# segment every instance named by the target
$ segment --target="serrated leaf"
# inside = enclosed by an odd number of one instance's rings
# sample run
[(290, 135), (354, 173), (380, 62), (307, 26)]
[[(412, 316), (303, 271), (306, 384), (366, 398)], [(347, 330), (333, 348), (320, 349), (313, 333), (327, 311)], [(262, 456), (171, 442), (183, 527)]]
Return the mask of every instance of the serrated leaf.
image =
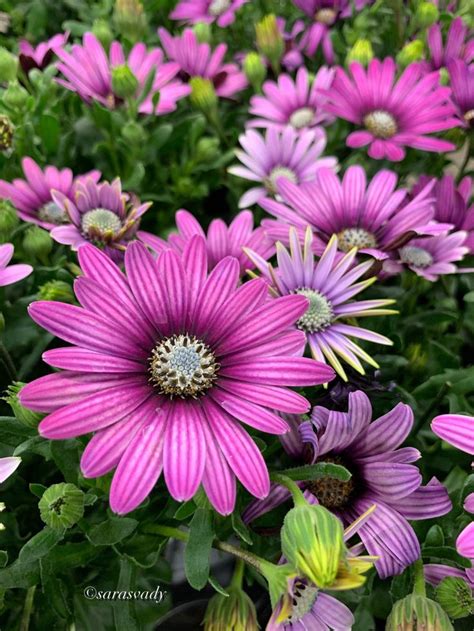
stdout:
[(311, 465), (307, 465), (284, 470), (280, 473), (294, 480), (299, 481), (304, 480), (306, 481), (319, 479), (325, 477), (335, 478), (339, 480), (346, 481), (351, 478), (351, 474), (349, 470), (341, 465), (321, 462)]
[(198, 508), (195, 513), (190, 523), (190, 532), (189, 539), (186, 545), (184, 559), (186, 576), (189, 583), (194, 589), (200, 590), (207, 584), (209, 577), (209, 560), (214, 535), (214, 531), (212, 521), (212, 514), (210, 510), (203, 508)]
[(139, 523), (137, 520), (129, 518), (113, 517), (95, 526), (87, 533), (87, 537), (92, 544), (96, 546), (109, 545), (115, 545), (133, 533)]

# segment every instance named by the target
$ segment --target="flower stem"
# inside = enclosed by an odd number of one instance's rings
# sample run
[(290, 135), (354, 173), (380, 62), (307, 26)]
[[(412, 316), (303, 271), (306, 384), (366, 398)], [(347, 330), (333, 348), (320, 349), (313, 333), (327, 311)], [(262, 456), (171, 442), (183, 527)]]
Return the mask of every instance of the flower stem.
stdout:
[(0, 362), (3, 363), (7, 371), (9, 377), (11, 381), (15, 381), (17, 378), (17, 374), (15, 366), (11, 357), (4, 344), (0, 340)]
[(306, 505), (307, 503), (304, 497), (303, 493), (295, 481), (284, 475), (277, 473), (270, 473), (270, 479), (280, 485), (283, 486), (289, 490), (292, 496), (295, 505)]
[(26, 594), (24, 607), (19, 627), (19, 631), (28, 631), (29, 627), (30, 619), (33, 609), (35, 591), (37, 586), (33, 586), (28, 589)]
[(415, 575), (414, 580), (414, 585), (413, 592), (414, 594), (426, 597), (426, 586), (425, 582), (423, 566), (423, 562), (420, 557), (413, 565)]
[(242, 559), (237, 559), (235, 566), (234, 573), (231, 581), (230, 586), (240, 589), (242, 586), (244, 574), (245, 565)]

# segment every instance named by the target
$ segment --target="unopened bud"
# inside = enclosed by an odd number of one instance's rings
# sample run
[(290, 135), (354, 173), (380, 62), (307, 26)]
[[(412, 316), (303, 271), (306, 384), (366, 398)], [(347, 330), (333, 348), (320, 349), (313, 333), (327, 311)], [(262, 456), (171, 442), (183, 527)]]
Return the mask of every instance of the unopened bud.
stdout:
[(267, 73), (267, 69), (260, 55), (255, 52), (251, 52), (246, 55), (243, 64), (243, 70), (248, 80), (253, 87), (255, 91), (259, 91), (264, 80), (265, 80)]
[(211, 43), (211, 28), (209, 24), (201, 22), (194, 25), (193, 30), (199, 43)]
[(440, 582), (436, 589), (436, 599), (451, 619), (459, 619), (474, 614), (474, 600), (471, 588), (466, 581), (459, 577), (447, 577)]
[(128, 66), (126, 64), (117, 66), (112, 69), (112, 91), (120, 98), (125, 99), (133, 97), (136, 93), (139, 86), (139, 81)]
[(3, 47), (0, 47), (0, 83), (7, 82), (11, 81), (15, 79), (17, 75), (18, 65), (18, 59), (13, 55), (9, 51)]
[(11, 121), (7, 115), (0, 114), (0, 151), (6, 151), (12, 148), (13, 143), (14, 127)]
[(190, 100), (193, 106), (205, 113), (209, 113), (216, 109), (217, 103), (217, 96), (212, 82), (208, 79), (200, 77), (192, 77), (189, 83), (192, 89)]
[(124, 139), (129, 143), (133, 145), (138, 145), (145, 142), (147, 136), (145, 131), (141, 125), (137, 122), (133, 121), (128, 121), (122, 128), (121, 133)]
[(92, 32), (100, 42), (104, 48), (108, 49), (113, 39), (113, 34), (110, 28), (108, 21), (104, 19), (97, 19), (93, 21)]
[(241, 588), (229, 587), (227, 597), (221, 594), (217, 594), (210, 599), (204, 618), (204, 631), (258, 631), (258, 626), (256, 612), (254, 604), (247, 594)]
[(12, 232), (17, 226), (19, 223), (19, 219), (16, 210), (10, 202), (6, 200), (0, 200), (0, 242), (6, 242), (10, 236)]
[(218, 138), (208, 137), (202, 137), (198, 142), (196, 146), (196, 159), (200, 162), (211, 162), (216, 159), (221, 154), (219, 149), (220, 145)]
[(39, 287), (38, 296), (40, 300), (53, 301), (57, 301), (72, 304), (75, 300), (72, 288), (67, 282), (59, 280), (51, 280)]
[(453, 627), (446, 612), (434, 601), (423, 596), (415, 594), (411, 594), (403, 599), (396, 602), (393, 607), (386, 624), (386, 631), (454, 631)]
[(418, 39), (407, 43), (397, 55), (397, 61), (400, 66), (404, 68), (414, 62), (420, 61), (423, 59), (425, 50), (424, 46), (424, 42)]
[(140, 0), (116, 0), (113, 18), (118, 31), (125, 37), (131, 41), (136, 42), (142, 39), (146, 33), (148, 25), (143, 6)]
[(258, 50), (269, 59), (274, 69), (279, 63), (284, 51), (284, 41), (274, 14), (271, 14), (264, 17), (256, 26), (256, 41)]
[(27, 255), (34, 259), (38, 259), (45, 264), (48, 256), (52, 250), (53, 243), (49, 233), (36, 225), (32, 225), (27, 229), (23, 239), (23, 249)]
[(84, 493), (73, 484), (67, 483), (60, 483), (50, 486), (44, 493), (39, 502), (39, 507), (41, 519), (49, 526), (54, 529), (58, 529), (69, 528), (73, 526), (83, 517), (84, 511)]
[(374, 52), (370, 40), (366, 39), (358, 39), (349, 51), (347, 57), (347, 64), (354, 62), (358, 62), (364, 66), (367, 66), (374, 57)]
[(19, 400), (19, 393), (26, 384), (22, 382), (14, 382), (8, 386), (4, 399), (11, 408), (14, 414), (15, 418), (28, 427), (36, 428), (44, 415), (32, 411), (22, 406)]
[(9, 108), (14, 109), (23, 109), (28, 99), (29, 95), (25, 88), (21, 86), (16, 80), (11, 82), (6, 90), (3, 95), (3, 101)]
[(439, 12), (438, 8), (434, 3), (430, 2), (421, 2), (418, 6), (416, 10), (415, 17), (416, 22), (423, 28), (429, 27), (437, 21), (439, 17)]

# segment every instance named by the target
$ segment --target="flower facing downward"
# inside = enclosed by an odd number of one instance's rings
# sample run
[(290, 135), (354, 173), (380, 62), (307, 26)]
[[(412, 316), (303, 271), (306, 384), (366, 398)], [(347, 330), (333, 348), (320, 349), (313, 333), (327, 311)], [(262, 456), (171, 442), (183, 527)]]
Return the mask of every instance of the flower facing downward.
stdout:
[(223, 28), (228, 26), (235, 21), (235, 12), (242, 6), (248, 2), (248, 0), (181, 0), (170, 15), (171, 19), (184, 21), (189, 24), (204, 23), (208, 24), (216, 21), (218, 26)]
[(0, 246), (0, 287), (9, 285), (19, 281), (27, 277), (33, 272), (33, 268), (29, 265), (23, 264), (8, 265), (14, 253), (14, 245), (7, 243)]
[(116, 468), (110, 492), (111, 509), (122, 515), (134, 509), (148, 496), (163, 471), (170, 494), (180, 502), (192, 498), (201, 482), (212, 504), (221, 514), (231, 514), (236, 501), (236, 476), (253, 495), (265, 498), (269, 488), (269, 476), (263, 457), (241, 423), (272, 434), (286, 433), (288, 426), (273, 410), (302, 413), (310, 408), (307, 400), (287, 387), (321, 384), (333, 378), (333, 370), (322, 364), (300, 356), (305, 338), (292, 327), (308, 306), (305, 297), (290, 296), (268, 302), (266, 283), (258, 279), (239, 286), (239, 263), (232, 256), (222, 259), (209, 275), (205, 240), (197, 235), (188, 241), (181, 255), (171, 249), (161, 253), (156, 261), (141, 242), (130, 243), (125, 252), (125, 275), (102, 251), (88, 244), (79, 248), (78, 255), (83, 274), (74, 284), (81, 307), (55, 302), (33, 302), (29, 313), (37, 323), (74, 346), (49, 350), (43, 355), (46, 362), (62, 371), (39, 379), (24, 387), (20, 394), (22, 405), (48, 414), (39, 425), (39, 432), (47, 438), (62, 439), (96, 432), (82, 455), (81, 468), (86, 477), (98, 477)]

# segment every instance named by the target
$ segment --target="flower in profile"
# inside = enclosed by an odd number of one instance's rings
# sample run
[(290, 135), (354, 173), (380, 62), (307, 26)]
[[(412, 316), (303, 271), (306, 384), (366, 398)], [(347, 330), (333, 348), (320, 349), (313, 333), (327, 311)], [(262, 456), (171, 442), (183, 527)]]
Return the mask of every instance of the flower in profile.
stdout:
[(100, 476), (116, 468), (110, 491), (111, 509), (120, 515), (132, 511), (149, 495), (162, 472), (171, 496), (180, 502), (192, 498), (201, 483), (213, 506), (223, 515), (233, 512), (236, 496), (236, 476), (255, 497), (265, 497), (269, 489), (269, 476), (263, 456), (241, 423), (271, 434), (285, 433), (289, 427), (274, 411), (303, 413), (310, 407), (307, 400), (289, 387), (321, 384), (335, 376), (330, 367), (300, 356), (305, 338), (293, 326), (308, 306), (303, 296), (290, 296), (268, 302), (266, 282), (258, 279), (239, 285), (239, 263), (233, 256), (221, 260), (209, 275), (205, 240), (195, 235), (186, 246), (182, 255), (167, 249), (155, 260), (142, 243), (129, 243), (125, 255), (125, 274), (100, 250), (88, 244), (79, 248), (78, 256), (83, 273), (75, 282), (75, 292), (82, 307), (56, 302), (36, 302), (29, 306), (30, 315), (39, 325), (74, 346), (49, 350), (43, 356), (47, 363), (63, 371), (40, 378), (24, 387), (20, 394), (21, 405), (49, 414), (39, 424), (40, 435), (59, 440), (95, 432), (82, 456), (81, 469), (87, 478)]
[(412, 593), (402, 599), (395, 602), (386, 623), (385, 631), (397, 631), (417, 629), (429, 631), (455, 631), (452, 625), (448, 615), (439, 604), (423, 595)]
[(335, 169), (337, 165), (337, 159), (333, 157), (321, 157), (326, 145), (326, 137), (322, 128), (311, 130), (297, 130), (291, 127), (287, 127), (281, 132), (271, 126), (266, 132), (264, 137), (257, 131), (250, 129), (238, 137), (242, 149), (235, 152), (243, 166), (237, 165), (229, 168), (228, 172), (238, 177), (259, 183), (259, 186), (250, 189), (239, 199), (239, 207), (243, 208), (253, 205), (268, 194), (275, 194), (277, 189), (277, 183), (280, 178), (288, 179), (296, 184), (314, 180), (318, 169), (324, 166)]
[(210, 272), (225, 256), (234, 256), (239, 262), (241, 276), (248, 269), (253, 269), (254, 265), (243, 250), (244, 246), (255, 250), (261, 258), (267, 260), (274, 254), (274, 245), (266, 236), (264, 229), (260, 227), (254, 228), (254, 219), (251, 211), (247, 210), (239, 212), (228, 226), (220, 217), (212, 220), (206, 233), (194, 216), (185, 209), (177, 211), (175, 220), (179, 233), (172, 233), (166, 241), (150, 233), (143, 231), (138, 232), (139, 239), (158, 253), (171, 247), (181, 254), (194, 235), (200, 235), (205, 239), (208, 261)]
[(19, 264), (9, 265), (14, 253), (14, 245), (7, 243), (0, 246), (0, 287), (9, 285), (24, 279), (32, 273), (33, 269), (30, 265), (24, 264)]
[(69, 32), (57, 34), (48, 40), (39, 44), (35, 47), (25, 40), (20, 40), (19, 45), (19, 60), (22, 70), (27, 74), (34, 68), (42, 70), (52, 62), (54, 57), (56, 48), (65, 46), (69, 37)]
[(268, 198), (259, 201), (259, 205), (276, 218), (276, 220), (264, 220), (262, 224), (271, 238), (287, 243), (289, 225), (295, 226), (302, 235), (308, 224), (316, 235), (315, 246), (320, 251), (335, 233), (338, 237), (339, 248), (346, 252), (356, 247), (359, 252), (381, 259), (386, 258), (388, 253), (417, 234), (431, 229), (430, 223), (433, 217), (433, 201), (431, 193), (434, 183), (427, 182), (410, 201), (405, 189), (397, 188), (397, 173), (387, 170), (378, 171), (368, 185), (365, 171), (361, 166), (353, 165), (348, 168), (341, 181), (332, 170), (325, 168), (319, 169), (313, 182), (298, 186), (287, 180), (280, 180), (277, 185), (278, 201)]
[[(78, 93), (83, 100), (88, 103), (95, 100), (105, 107), (113, 110), (123, 102), (121, 96), (114, 93), (113, 78), (114, 71), (126, 66), (136, 81), (136, 96), (140, 95), (150, 74), (155, 73), (149, 94), (139, 106), (139, 113), (162, 115), (175, 110), (177, 101), (187, 95), (190, 91), (188, 86), (183, 85), (181, 81), (175, 78), (179, 71), (179, 65), (175, 63), (164, 63), (162, 49), (156, 48), (149, 51), (142, 42), (135, 44), (126, 58), (122, 45), (117, 41), (112, 42), (108, 57), (102, 45), (92, 32), (84, 35), (82, 45), (74, 43), (70, 53), (64, 48), (56, 48), (55, 51), (60, 61), (57, 66), (64, 78), (57, 79), (58, 83), (70, 90)], [(153, 96), (159, 93), (158, 105), (153, 104)]]
[(67, 216), (52, 198), (52, 190), (55, 189), (71, 200), (74, 199), (78, 183), (82, 181), (87, 177), (96, 182), (100, 179), (101, 173), (95, 170), (83, 175), (75, 177), (70, 169), (58, 169), (54, 166), (46, 166), (43, 171), (31, 157), (23, 157), (22, 162), (22, 167), (25, 179), (16, 179), (11, 183), (0, 179), (0, 198), (10, 200), (17, 210), (20, 217), (25, 221), (36, 224), (48, 230), (68, 222)]
[(392, 58), (387, 58), (383, 61), (373, 59), (366, 70), (363, 66), (355, 62), (349, 65), (350, 76), (341, 68), (337, 68), (331, 90), (327, 93), (328, 99), (326, 109), (331, 113), (364, 129), (351, 132), (345, 141), (349, 147), (356, 148), (369, 145), (368, 155), (376, 160), (386, 158), (392, 161), (401, 161), (405, 156), (405, 146), (426, 151), (443, 152), (455, 150), (453, 143), (428, 135), (455, 127), (460, 124), (455, 115), (455, 109), (449, 98), (451, 89), (439, 86), (439, 72), (424, 74), (421, 64), (411, 63), (403, 72), (398, 80), (395, 79), (396, 65)]
[(0, 483), (2, 483), (13, 474), (20, 464), (21, 462), (21, 458), (12, 456), (13, 457), (8, 457), (0, 458)]
[(356, 282), (366, 274), (372, 266), (372, 262), (368, 261), (354, 266), (357, 251), (354, 247), (342, 257), (338, 257), (338, 240), (336, 236), (332, 237), (320, 258), (315, 262), (312, 246), (312, 233), (310, 227), (306, 231), (303, 250), (295, 228), (290, 228), (289, 233), (290, 253), (286, 250), (280, 242), (277, 243), (277, 269), (260, 259), (256, 253), (246, 248), (246, 252), (259, 270), (269, 280), (272, 289), (280, 295), (296, 294), (305, 296), (309, 301), (308, 309), (297, 323), (297, 328), (304, 332), (311, 353), (315, 360), (329, 363), (344, 381), (348, 379), (340, 358), (361, 374), (366, 374), (360, 359), (377, 368), (378, 364), (364, 349), (354, 342), (352, 338), (366, 340), (385, 345), (392, 345), (391, 340), (380, 334), (358, 326), (344, 322), (344, 318), (351, 318), (392, 314), (397, 312), (386, 308), (395, 301), (386, 299), (355, 301), (350, 300), (375, 282), (375, 277)]
[(249, 120), (248, 127), (261, 127), (265, 128), (274, 127), (281, 131), (289, 124), (297, 130), (312, 128), (322, 124), (326, 124), (334, 120), (325, 111), (323, 106), (327, 97), (320, 91), (329, 89), (334, 75), (334, 71), (323, 66), (318, 71), (311, 83), (306, 67), (300, 67), (294, 80), (287, 74), (280, 74), (277, 82), (268, 81), (263, 84), (263, 96), (256, 95), (251, 98), (249, 113), (259, 118)]
[[(411, 408), (401, 402), (386, 414), (372, 421), (372, 408), (368, 397), (361, 391), (349, 393), (348, 413), (332, 411), (320, 406), (313, 407), (310, 421), (302, 422), (296, 430), (292, 429), (295, 439), (299, 439), (301, 460), (307, 457), (308, 447), (313, 448), (311, 462), (327, 462), (344, 465), (353, 475), (348, 481), (327, 477), (300, 483), (301, 488), (315, 497), (318, 502), (333, 512), (347, 525), (376, 503), (376, 509), (367, 521), (357, 531), (368, 553), (380, 557), (375, 563), (379, 575), (383, 578), (400, 573), (420, 556), (420, 545), (413, 529), (407, 520), (423, 520), (446, 514), (451, 510), (451, 502), (444, 486), (434, 478), (426, 486), (422, 486), (421, 474), (413, 463), (421, 457), (419, 451), (410, 447), (400, 447), (412, 430), (414, 418)], [(243, 517), (248, 522), (269, 511), (288, 499), (288, 491), (275, 484), (265, 500), (254, 502), (247, 507)]]
[(435, 23), (428, 29), (427, 36), (427, 41), (431, 58), (427, 65), (430, 70), (438, 70), (446, 66), (454, 60), (461, 60), (468, 63), (474, 59), (474, 38), (466, 40), (469, 29), (464, 23), (461, 17), (457, 17), (452, 20), (449, 28), (445, 43), (443, 45), (442, 28), (440, 23)]
[(458, 60), (453, 60), (448, 65), (448, 70), (450, 78), (450, 83), (452, 91), (452, 98), (462, 125), (467, 128), (474, 128), (474, 65)]
[(159, 28), (158, 33), (162, 44), (168, 58), (179, 65), (181, 79), (186, 82), (195, 77), (201, 77), (211, 81), (215, 89), (217, 96), (228, 98), (247, 87), (247, 79), (235, 63), (223, 63), (228, 45), (221, 43), (212, 51), (208, 43), (199, 43), (196, 34), (190, 29), (185, 29), (181, 35), (173, 36), (164, 28)]
[(53, 190), (52, 195), (54, 201), (62, 212), (68, 217), (68, 225), (57, 226), (51, 230), (51, 237), (59, 243), (71, 246), (72, 250), (77, 250), (80, 245), (90, 242), (105, 248), (111, 255), (114, 250), (124, 250), (128, 242), (135, 237), (141, 216), (149, 209), (151, 203), (138, 204), (135, 199), (122, 192), (120, 179), (116, 178), (112, 183), (104, 182), (97, 184), (93, 179), (87, 178), (77, 183), (74, 201), (59, 191)]
[(189, 24), (204, 23), (208, 24), (216, 22), (218, 26), (223, 28), (228, 26), (235, 21), (235, 12), (242, 6), (248, 2), (248, 0), (180, 0), (175, 8), (170, 15), (170, 19), (183, 21)]

